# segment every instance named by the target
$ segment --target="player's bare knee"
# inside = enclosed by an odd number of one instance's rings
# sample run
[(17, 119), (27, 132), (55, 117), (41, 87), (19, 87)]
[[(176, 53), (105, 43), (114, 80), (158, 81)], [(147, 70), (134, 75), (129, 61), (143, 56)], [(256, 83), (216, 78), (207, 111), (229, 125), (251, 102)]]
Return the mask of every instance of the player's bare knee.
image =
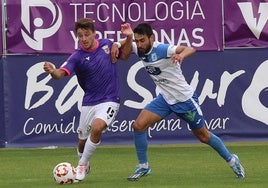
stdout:
[(91, 128), (91, 133), (95, 134), (99, 134), (102, 133), (103, 129), (101, 126), (95, 126)]
[(144, 125), (138, 123), (134, 123), (133, 127), (134, 131), (143, 131), (146, 129), (144, 127), (146, 126), (142, 126)]

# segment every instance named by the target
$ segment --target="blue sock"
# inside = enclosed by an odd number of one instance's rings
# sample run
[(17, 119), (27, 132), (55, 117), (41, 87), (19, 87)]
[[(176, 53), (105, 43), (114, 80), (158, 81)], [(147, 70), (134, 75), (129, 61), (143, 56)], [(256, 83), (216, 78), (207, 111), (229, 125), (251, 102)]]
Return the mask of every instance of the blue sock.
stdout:
[(211, 146), (214, 150), (216, 150), (223, 159), (227, 162), (231, 161), (232, 155), (226, 147), (221, 139), (212, 133), (210, 133), (210, 139), (207, 144)]
[(142, 132), (134, 131), (134, 141), (136, 149), (137, 156), (139, 161), (139, 164), (147, 163), (148, 162), (147, 153), (148, 144), (147, 139), (147, 132), (145, 131)]

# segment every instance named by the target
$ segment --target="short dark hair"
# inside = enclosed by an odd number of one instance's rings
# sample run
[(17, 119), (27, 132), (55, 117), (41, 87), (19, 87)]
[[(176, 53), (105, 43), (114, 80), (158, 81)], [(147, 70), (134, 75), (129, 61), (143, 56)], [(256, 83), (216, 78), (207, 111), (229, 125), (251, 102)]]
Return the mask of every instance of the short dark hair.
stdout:
[(145, 23), (142, 23), (140, 24), (134, 28), (133, 32), (139, 34), (143, 35), (147, 35), (149, 38), (152, 34), (153, 36), (153, 31), (151, 26), (149, 24)]
[(95, 27), (92, 19), (88, 18), (80, 18), (82, 19), (78, 19), (75, 23), (75, 30), (76, 32), (79, 28), (84, 29), (89, 29), (94, 32), (95, 31)]

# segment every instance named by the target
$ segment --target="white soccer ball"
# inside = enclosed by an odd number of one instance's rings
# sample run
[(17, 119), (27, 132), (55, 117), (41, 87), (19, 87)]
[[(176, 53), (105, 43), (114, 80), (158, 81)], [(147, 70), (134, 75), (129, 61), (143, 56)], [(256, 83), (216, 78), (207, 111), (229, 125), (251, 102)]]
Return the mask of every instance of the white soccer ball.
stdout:
[(55, 181), (60, 184), (69, 184), (73, 183), (76, 177), (76, 173), (75, 169), (72, 165), (72, 164), (67, 162), (63, 162), (56, 165), (53, 170), (53, 176)]

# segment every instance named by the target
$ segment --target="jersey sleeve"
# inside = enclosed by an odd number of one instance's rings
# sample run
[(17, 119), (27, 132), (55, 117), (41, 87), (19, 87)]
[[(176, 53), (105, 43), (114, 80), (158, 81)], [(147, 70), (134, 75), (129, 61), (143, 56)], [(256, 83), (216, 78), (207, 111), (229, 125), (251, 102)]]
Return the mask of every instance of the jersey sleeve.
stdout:
[(103, 42), (109, 46), (109, 48), (110, 50), (113, 44), (113, 42), (109, 39), (99, 39), (99, 41), (103, 40)]
[(65, 76), (68, 76), (72, 73), (67, 69), (65, 67), (65, 66), (67, 63), (67, 61), (65, 61), (60, 67), (59, 69), (64, 71), (66, 73)]
[(176, 50), (177, 46), (173, 45), (169, 45), (167, 52), (167, 57), (170, 57), (176, 53)]
[(163, 58), (169, 57), (168, 54), (168, 50), (170, 45), (169, 44), (161, 43), (156, 42), (154, 45), (156, 45), (156, 48), (158, 56), (162, 57)]
[(137, 46), (135, 42), (132, 42), (132, 52), (136, 54), (137, 55), (138, 55), (138, 51)]
[(78, 51), (74, 52), (71, 56), (70, 55), (66, 62), (61, 65), (60, 69), (65, 71), (67, 75), (71, 75), (74, 71), (76, 65), (79, 60), (78, 55)]

